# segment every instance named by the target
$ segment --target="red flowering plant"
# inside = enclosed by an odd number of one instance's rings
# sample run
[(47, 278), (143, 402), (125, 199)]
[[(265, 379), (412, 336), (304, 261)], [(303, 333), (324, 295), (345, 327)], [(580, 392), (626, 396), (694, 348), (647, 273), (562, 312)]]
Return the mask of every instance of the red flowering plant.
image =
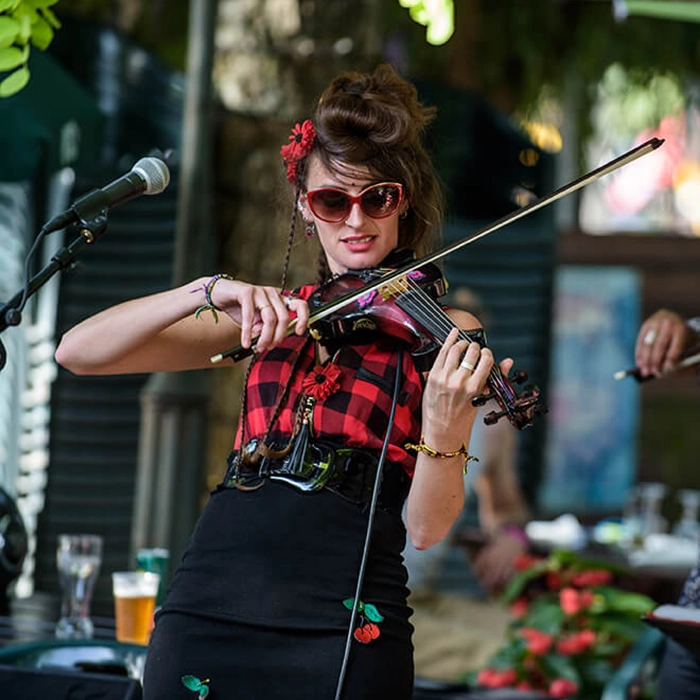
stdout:
[(645, 628), (640, 617), (656, 606), (655, 602), (647, 596), (622, 590), (614, 585), (616, 567), (582, 559), (572, 552), (556, 551), (547, 557), (523, 555), (516, 561), (516, 574), (503, 593), (502, 601), (509, 606), (513, 618), (508, 629), (506, 644), (480, 669), (469, 674), (468, 680), (477, 685), (492, 687), (511, 687), (539, 692), (555, 698), (575, 698), (579, 700), (597, 700), (629, 649)]

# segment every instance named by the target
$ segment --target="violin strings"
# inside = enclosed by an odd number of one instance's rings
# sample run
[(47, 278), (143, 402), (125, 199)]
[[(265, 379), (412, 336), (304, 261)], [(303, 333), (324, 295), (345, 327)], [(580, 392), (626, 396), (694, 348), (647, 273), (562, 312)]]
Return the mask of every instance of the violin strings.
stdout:
[[(400, 290), (400, 285), (395, 282), (388, 283), (388, 289), (394, 296), (398, 305), (410, 309), (415, 318), (433, 333), (441, 332), (443, 337), (437, 338), (443, 343), (455, 324), (443, 308), (412, 279), (405, 276), (404, 280), (410, 291)], [(494, 364), (490, 372), (490, 379), (499, 386), (501, 392), (513, 398), (513, 394), (506, 383), (498, 365)], [(460, 328), (460, 339), (471, 340), (464, 330)]]

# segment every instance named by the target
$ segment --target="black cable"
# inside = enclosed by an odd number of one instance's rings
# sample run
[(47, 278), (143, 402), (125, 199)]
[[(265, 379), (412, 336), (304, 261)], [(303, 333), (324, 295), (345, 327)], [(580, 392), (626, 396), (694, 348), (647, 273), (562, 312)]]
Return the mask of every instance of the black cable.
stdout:
[(373, 524), (381, 483), (381, 479), (395, 414), (402, 377), (402, 348), (398, 347), (397, 362), (392, 401), (387, 429), (377, 467), (368, 517), (368, 521), (364, 545), (359, 569), (358, 577), (342, 663), (335, 694), (335, 700), (340, 700), (342, 692), (349, 659), (354, 630), (368, 556)]
[(31, 264), (39, 245), (47, 235), (45, 228), (42, 228), (37, 235), (30, 248), (25, 260), (24, 275), (24, 285), (21, 299), (16, 311), (21, 314), (26, 304), (29, 297), (29, 291), (31, 276)]

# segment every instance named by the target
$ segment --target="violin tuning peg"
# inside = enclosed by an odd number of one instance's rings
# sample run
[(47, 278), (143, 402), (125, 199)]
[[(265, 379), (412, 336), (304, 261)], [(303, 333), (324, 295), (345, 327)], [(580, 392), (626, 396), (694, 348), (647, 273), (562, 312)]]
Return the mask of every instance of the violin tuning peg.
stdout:
[(510, 379), (513, 382), (517, 384), (521, 384), (528, 380), (528, 373), (523, 370), (514, 370)]
[(502, 418), (508, 415), (508, 411), (502, 411), (498, 412), (492, 411), (485, 415), (483, 420), (485, 425), (493, 425), (499, 421)]
[(485, 405), (487, 402), (495, 397), (495, 393), (488, 393), (490, 394), (485, 394), (472, 398), (472, 406), (479, 407)]
[(524, 387), (523, 391), (523, 395), (527, 396), (529, 398), (537, 399), (540, 395), (541, 392), (539, 386), (533, 384), (529, 384)]

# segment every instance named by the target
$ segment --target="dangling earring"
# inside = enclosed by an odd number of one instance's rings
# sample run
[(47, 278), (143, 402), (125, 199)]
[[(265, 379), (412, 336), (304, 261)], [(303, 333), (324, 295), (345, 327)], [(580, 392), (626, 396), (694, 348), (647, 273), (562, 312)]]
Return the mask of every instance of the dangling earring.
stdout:
[(400, 219), (406, 219), (409, 211), (407, 207), (399, 216)]
[(310, 240), (313, 239), (316, 233), (315, 225), (313, 221), (305, 221), (305, 237)]

